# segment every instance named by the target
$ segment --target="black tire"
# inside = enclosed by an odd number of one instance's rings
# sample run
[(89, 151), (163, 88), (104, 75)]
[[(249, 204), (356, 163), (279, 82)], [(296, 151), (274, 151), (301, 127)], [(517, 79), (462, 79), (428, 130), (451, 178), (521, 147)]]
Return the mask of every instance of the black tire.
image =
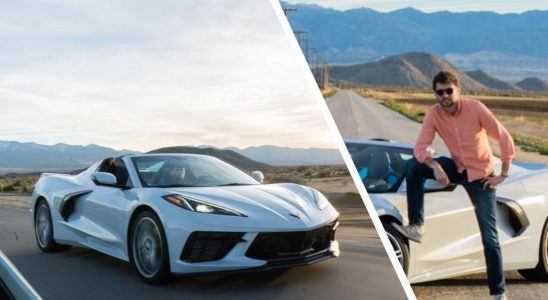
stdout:
[(531, 269), (527, 269), (519, 270), (518, 271), (522, 276), (529, 280), (535, 281), (548, 282), (548, 219), (544, 225), (541, 237), (539, 249), (539, 261), (535, 268)]
[(397, 257), (401, 264), (405, 274), (407, 274), (409, 265), (409, 248), (407, 239), (400, 234), (391, 224), (387, 222), (383, 222), (383, 226), (387, 234), (388, 238)]
[(170, 278), (169, 256), (165, 234), (163, 227), (158, 217), (152, 211), (142, 211), (135, 219), (131, 227), (129, 244), (130, 260), (142, 280), (150, 284), (158, 284), (166, 282)]
[(59, 244), (55, 242), (53, 234), (53, 224), (50, 210), (46, 200), (41, 199), (36, 206), (34, 217), (34, 228), (36, 241), (38, 246), (42, 251), (47, 253), (63, 251), (69, 249), (70, 246)]

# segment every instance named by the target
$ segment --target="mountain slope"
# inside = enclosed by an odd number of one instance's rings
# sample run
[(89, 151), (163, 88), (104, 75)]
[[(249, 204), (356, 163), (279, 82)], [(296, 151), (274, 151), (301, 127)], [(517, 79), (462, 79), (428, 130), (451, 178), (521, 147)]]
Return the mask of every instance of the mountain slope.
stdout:
[(284, 5), (298, 9), (287, 16), (293, 30), (306, 30), (317, 48), (325, 49), (325, 54), (329, 62), (352, 62), (377, 60), (384, 56), (411, 51), (419, 51), (437, 53), (441, 55), (452, 53), (470, 53), (482, 51), (488, 51), (517, 54), (538, 57), (548, 57), (548, 11), (533, 11), (517, 14), (501, 14), (490, 12), (476, 12), (454, 13), (445, 11), (432, 13), (424, 13), (412, 8), (407, 8), (385, 13), (366, 8), (353, 9), (342, 11), (326, 8), (315, 5)]
[(490, 75), (479, 69), (477, 69), (479, 70), (463, 72), (466, 74), (471, 78), (481, 83), (491, 89), (508, 90), (512, 90), (516, 88), (510, 84), (496, 78)]
[(139, 153), (134, 151), (126, 150), (119, 151), (109, 148), (96, 145), (78, 146), (63, 144), (62, 143), (51, 146), (34, 143), (22, 143), (14, 141), (0, 141), (0, 170), (9, 171), (23, 171), (27, 172), (32, 171), (57, 170), (72, 170), (86, 167), (99, 160), (109, 157), (119, 156), (124, 154)]
[[(135, 151), (125, 150), (118, 151), (113, 149), (96, 145), (80, 146), (76, 145), (58, 144), (50, 146), (33, 143), (23, 143), (11, 141), (0, 141), (0, 173), (25, 173), (51, 171), (60, 171), (67, 172), (85, 168), (99, 160), (109, 157), (116, 157), (125, 154), (140, 153)], [(234, 147), (229, 147), (222, 149), (211, 146), (203, 146), (195, 147), (189, 146), (167, 147), (154, 150), (149, 153), (190, 153), (211, 155), (219, 158), (243, 169), (259, 169), (275, 165), (340, 165), (344, 163), (337, 149), (303, 148), (294, 148), (264, 145), (241, 149)]]
[(548, 79), (548, 14), (548, 10), (519, 13), (500, 14), (492, 12), (474, 12), (454, 13), (446, 11), (427, 13), (411, 8), (407, 8), (385, 13), (366, 8), (353, 9), (341, 11), (314, 5), (300, 4), (296, 5), (282, 4), (297, 10), (288, 14), (289, 23), (294, 31), (305, 31), (304, 38), (310, 39), (309, 48), (320, 49), (320, 54), (329, 64), (355, 64), (379, 60), (389, 56), (412, 51), (434, 53), (445, 57), (462, 70), (482, 69), (503, 79), (514, 82), (525, 77), (535, 76)]
[(520, 87), (521, 89), (535, 91), (539, 91), (548, 92), (548, 82), (539, 78), (535, 77), (529, 77), (524, 79), (517, 83), (516, 82), (516, 86)]
[(411, 52), (406, 54), (391, 56), (376, 62), (347, 66), (339, 66), (331, 67), (329, 76), (334, 82), (347, 81), (359, 84), (385, 86), (393, 86), (413, 88), (424, 88), (431, 89), (433, 76), (438, 72), (442, 70), (452, 71), (457, 74), (461, 83), (461, 88), (465, 91), (475, 91), (488, 89), (481, 83), (476, 81), (452, 65), (443, 58), (439, 56), (421, 52)]
[(282, 147), (268, 145), (264, 145), (262, 146), (249, 147), (244, 149), (240, 149), (232, 147), (224, 149), (230, 149), (235, 151), (252, 159), (274, 165), (343, 165), (344, 163), (339, 151), (335, 149), (307, 148), (309, 149), (298, 148)]

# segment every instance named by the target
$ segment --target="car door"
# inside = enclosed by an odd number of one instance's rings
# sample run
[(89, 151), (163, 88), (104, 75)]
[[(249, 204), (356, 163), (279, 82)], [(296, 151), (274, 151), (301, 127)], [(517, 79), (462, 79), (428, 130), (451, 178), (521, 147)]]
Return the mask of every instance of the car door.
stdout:
[(426, 234), (421, 243), (410, 243), (411, 259), (410, 271), (415, 272), (416, 279), (451, 276), (457, 275), (462, 272), (480, 268), (484, 266), (483, 249), (473, 206), (464, 188), (459, 185), (453, 190), (445, 190), (426, 193), (424, 206), (425, 216), (425, 228)]
[(117, 179), (117, 186), (108, 186), (94, 183), (93, 192), (86, 195), (83, 203), (81, 228), (88, 236), (85, 242), (87, 246), (110, 255), (124, 259), (127, 257), (127, 247), (126, 243), (127, 227), (132, 206), (137, 199), (135, 191), (131, 189), (132, 185), (125, 163), (121, 158), (117, 158), (114, 162), (115, 167), (111, 171)]

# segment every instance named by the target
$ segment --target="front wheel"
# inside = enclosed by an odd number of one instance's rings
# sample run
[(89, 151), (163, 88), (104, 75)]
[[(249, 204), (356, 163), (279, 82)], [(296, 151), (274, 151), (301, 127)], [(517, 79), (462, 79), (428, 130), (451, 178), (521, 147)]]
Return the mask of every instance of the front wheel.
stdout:
[(36, 207), (34, 222), (35, 235), (37, 243), (39, 247), (42, 251), (47, 253), (61, 251), (68, 249), (70, 246), (63, 245), (56, 243), (53, 237), (53, 224), (51, 215), (49, 207), (45, 200), (41, 200)]
[(170, 274), (169, 265), (169, 258), (166, 239), (163, 227), (160, 221), (156, 215), (149, 211), (144, 211), (139, 214), (133, 224), (130, 237), (131, 255), (131, 259), (137, 272), (144, 281), (148, 283), (155, 284), (165, 282), (168, 278)]
[(406, 275), (408, 271), (409, 261), (409, 249), (407, 241), (390, 223), (384, 223), (383, 221), (383, 226), (387, 234), (388, 238), (395, 253)]
[(539, 261), (536, 267), (532, 269), (518, 270), (519, 273), (527, 279), (535, 281), (548, 282), (548, 219), (544, 225), (541, 237), (539, 249)]

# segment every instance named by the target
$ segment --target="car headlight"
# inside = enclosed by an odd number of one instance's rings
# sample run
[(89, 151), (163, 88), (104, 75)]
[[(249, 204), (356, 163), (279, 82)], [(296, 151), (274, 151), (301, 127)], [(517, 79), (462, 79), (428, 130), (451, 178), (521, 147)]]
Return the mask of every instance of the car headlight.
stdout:
[(313, 190), (313, 192), (314, 200), (319, 209), (322, 210), (330, 205), (329, 201), (327, 199), (323, 194), (316, 190)]
[(247, 217), (246, 215), (228, 208), (213, 204), (203, 201), (199, 200), (176, 194), (163, 196), (162, 198), (171, 203), (182, 208), (193, 212), (213, 214), (228, 215), (232, 216)]

